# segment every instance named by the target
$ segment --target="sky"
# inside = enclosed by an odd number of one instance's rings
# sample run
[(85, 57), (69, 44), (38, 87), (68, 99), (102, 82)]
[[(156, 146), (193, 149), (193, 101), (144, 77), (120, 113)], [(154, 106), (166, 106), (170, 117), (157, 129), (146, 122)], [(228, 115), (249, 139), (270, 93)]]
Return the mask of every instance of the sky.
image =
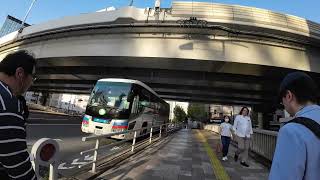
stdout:
[[(126, 6), (130, 3), (130, 0), (37, 0), (31, 12), (28, 17), (26, 22), (30, 24), (36, 24), (50, 20), (73, 15), (84, 13), (94, 12), (100, 9), (112, 6), (118, 8)], [(320, 0), (194, 0), (194, 2), (210, 2), (228, 4), (232, 4), (256, 7), (275, 11), (277, 12), (289, 14), (301, 17), (320, 23), (320, 15), (319, 10), (320, 4)], [(32, 1), (33, 0), (0, 0), (0, 26), (2, 25), (7, 15), (9, 14), (17, 18), (22, 20), (26, 13)], [(154, 0), (134, 0), (133, 6), (144, 8), (147, 7), (154, 7)], [(173, 0), (161, 0), (161, 7), (170, 7)]]

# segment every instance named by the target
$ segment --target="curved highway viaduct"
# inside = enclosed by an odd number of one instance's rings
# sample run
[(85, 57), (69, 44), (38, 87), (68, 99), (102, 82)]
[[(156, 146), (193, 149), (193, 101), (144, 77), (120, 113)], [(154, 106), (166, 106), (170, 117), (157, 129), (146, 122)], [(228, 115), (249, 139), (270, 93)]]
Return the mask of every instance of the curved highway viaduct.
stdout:
[(127, 7), (112, 11), (97, 12), (62, 18), (31, 26), (24, 29), (21, 33), (15, 32), (0, 39), (0, 59), (12, 51), (19, 49), (27, 49), (34, 53), (39, 62), (38, 73), (39, 80), (35, 84), (32, 89), (37, 91), (60, 92), (88, 93), (98, 78), (115, 77), (138, 79), (146, 83), (164, 98), (185, 101), (191, 101), (251, 105), (260, 111), (268, 112), (274, 109), (275, 99), (279, 83), (286, 73), (297, 70), (306, 71), (319, 82), (320, 64), (320, 25), (316, 23), (298, 17), (250, 7), (209, 3), (173, 2), (171, 8), (156, 10), (152, 8), (140, 9), (133, 7)]

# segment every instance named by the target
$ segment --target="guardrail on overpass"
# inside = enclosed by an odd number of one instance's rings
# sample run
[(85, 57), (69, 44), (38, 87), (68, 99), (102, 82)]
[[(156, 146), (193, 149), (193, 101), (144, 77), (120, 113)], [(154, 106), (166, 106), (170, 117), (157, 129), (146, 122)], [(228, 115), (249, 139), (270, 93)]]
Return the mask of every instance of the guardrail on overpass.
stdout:
[[(276, 145), (277, 136), (278, 132), (259, 129), (253, 129), (253, 131), (254, 133), (250, 142), (250, 150), (255, 153), (271, 161), (272, 161)], [(204, 129), (212, 131), (216, 133), (219, 133), (219, 125), (206, 125), (205, 124)]]
[(172, 15), (176, 17), (190, 17), (190, 16), (206, 18), (210, 23), (210, 21), (223, 22), (228, 22), (236, 24), (250, 25), (264, 27), (281, 30), (297, 34), (299, 34), (319, 39), (320, 35), (320, 24), (308, 20), (303, 18), (292, 15), (275, 12), (270, 10), (244, 6), (234, 5), (221, 4), (217, 3), (195, 2), (179, 2), (176, 1), (172, 3)]
[[(207, 22), (206, 25), (219, 23), (228, 24), (232, 27), (242, 25), (250, 27), (246, 32), (249, 33), (253, 33), (253, 27), (267, 28), (264, 30), (257, 30), (255, 31), (264, 34), (268, 33), (270, 31), (272, 37), (276, 37), (272, 30), (277, 30), (283, 32), (291, 33), (319, 40), (320, 38), (320, 24), (303, 18), (291, 15), (279, 13), (264, 9), (235, 5), (230, 5), (214, 3), (198, 2), (180, 2), (174, 1), (172, 4), (172, 8), (162, 8), (160, 12), (155, 12), (155, 10), (151, 8), (140, 9), (133, 7), (125, 7), (114, 11), (104, 12), (96, 12), (75, 16), (71, 16), (34, 25), (25, 28), (21, 34), (14, 32), (4, 37), (0, 38), (0, 46), (1, 46), (14, 41), (18, 37), (22, 39), (64, 32), (76, 31), (82, 29), (89, 29), (107, 27), (124, 27), (125, 24), (128, 27), (140, 26), (144, 25), (148, 26), (153, 25), (160, 28), (162, 25), (169, 26), (180, 26), (176, 23), (183, 18), (196, 17)], [(122, 19), (121, 23), (115, 23), (118, 19)], [(237, 33), (238, 36), (239, 27), (236, 27)], [(296, 38), (295, 36), (291, 36), (291, 38)], [(123, 21), (123, 19), (127, 19), (127, 21)]]

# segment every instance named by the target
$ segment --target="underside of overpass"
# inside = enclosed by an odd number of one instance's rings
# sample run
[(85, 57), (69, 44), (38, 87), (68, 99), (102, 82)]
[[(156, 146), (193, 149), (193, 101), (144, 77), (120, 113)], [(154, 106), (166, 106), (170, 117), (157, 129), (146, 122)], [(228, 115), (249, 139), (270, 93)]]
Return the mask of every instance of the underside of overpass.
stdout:
[[(200, 60), (170, 59), (122, 57), (72, 57), (71, 59), (51, 58), (38, 60), (37, 77), (38, 78), (30, 90), (48, 95), (48, 93), (61, 93), (84, 94), (89, 95), (97, 80), (104, 78), (122, 78), (139, 80), (149, 86), (165, 100), (173, 100), (187, 102), (193, 102), (211, 104), (234, 105), (242, 105), (252, 107), (255, 114), (254, 117), (259, 119), (259, 126), (265, 129), (270, 129), (270, 121), (274, 120), (273, 114), (280, 107), (277, 98), (278, 91), (281, 81), (286, 74), (296, 70), (275, 67), (238, 63), (206, 61)], [(319, 83), (320, 79), (319, 74), (307, 72)], [(68, 65), (64, 64), (68, 61)]]
[[(107, 78), (123, 78), (139, 80), (147, 84), (159, 94), (162, 98), (181, 101), (214, 103), (234, 105), (265, 106), (269, 107), (276, 104), (277, 91), (280, 83), (285, 74), (294, 71), (289, 69), (239, 63), (219, 62), (195, 60), (171, 59), (149, 58), (119, 57), (74, 57), (70, 58), (55, 58), (39, 59), (37, 74), (38, 79), (32, 87), (31, 91), (54, 92), (84, 94), (89, 94), (98, 79)], [(311, 74), (314, 78), (319, 79), (316, 74)], [(66, 61), (69, 65), (64, 65)]]

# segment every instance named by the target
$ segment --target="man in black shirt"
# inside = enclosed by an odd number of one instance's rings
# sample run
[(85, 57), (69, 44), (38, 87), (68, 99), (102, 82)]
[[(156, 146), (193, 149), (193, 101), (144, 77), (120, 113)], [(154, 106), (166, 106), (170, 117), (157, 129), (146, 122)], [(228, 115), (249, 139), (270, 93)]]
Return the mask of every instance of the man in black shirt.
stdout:
[[(5, 172), (9, 179), (28, 180), (33, 180), (37, 178), (31, 164), (29, 154), (27, 150), (26, 135), (26, 129), (25, 125), (26, 121), (26, 110), (24, 98), (19, 97), (25, 93), (32, 84), (34, 79), (36, 63), (35, 58), (26, 51), (18, 51), (6, 56), (0, 63), (0, 166)], [(1, 177), (1, 180), (5, 178)]]

